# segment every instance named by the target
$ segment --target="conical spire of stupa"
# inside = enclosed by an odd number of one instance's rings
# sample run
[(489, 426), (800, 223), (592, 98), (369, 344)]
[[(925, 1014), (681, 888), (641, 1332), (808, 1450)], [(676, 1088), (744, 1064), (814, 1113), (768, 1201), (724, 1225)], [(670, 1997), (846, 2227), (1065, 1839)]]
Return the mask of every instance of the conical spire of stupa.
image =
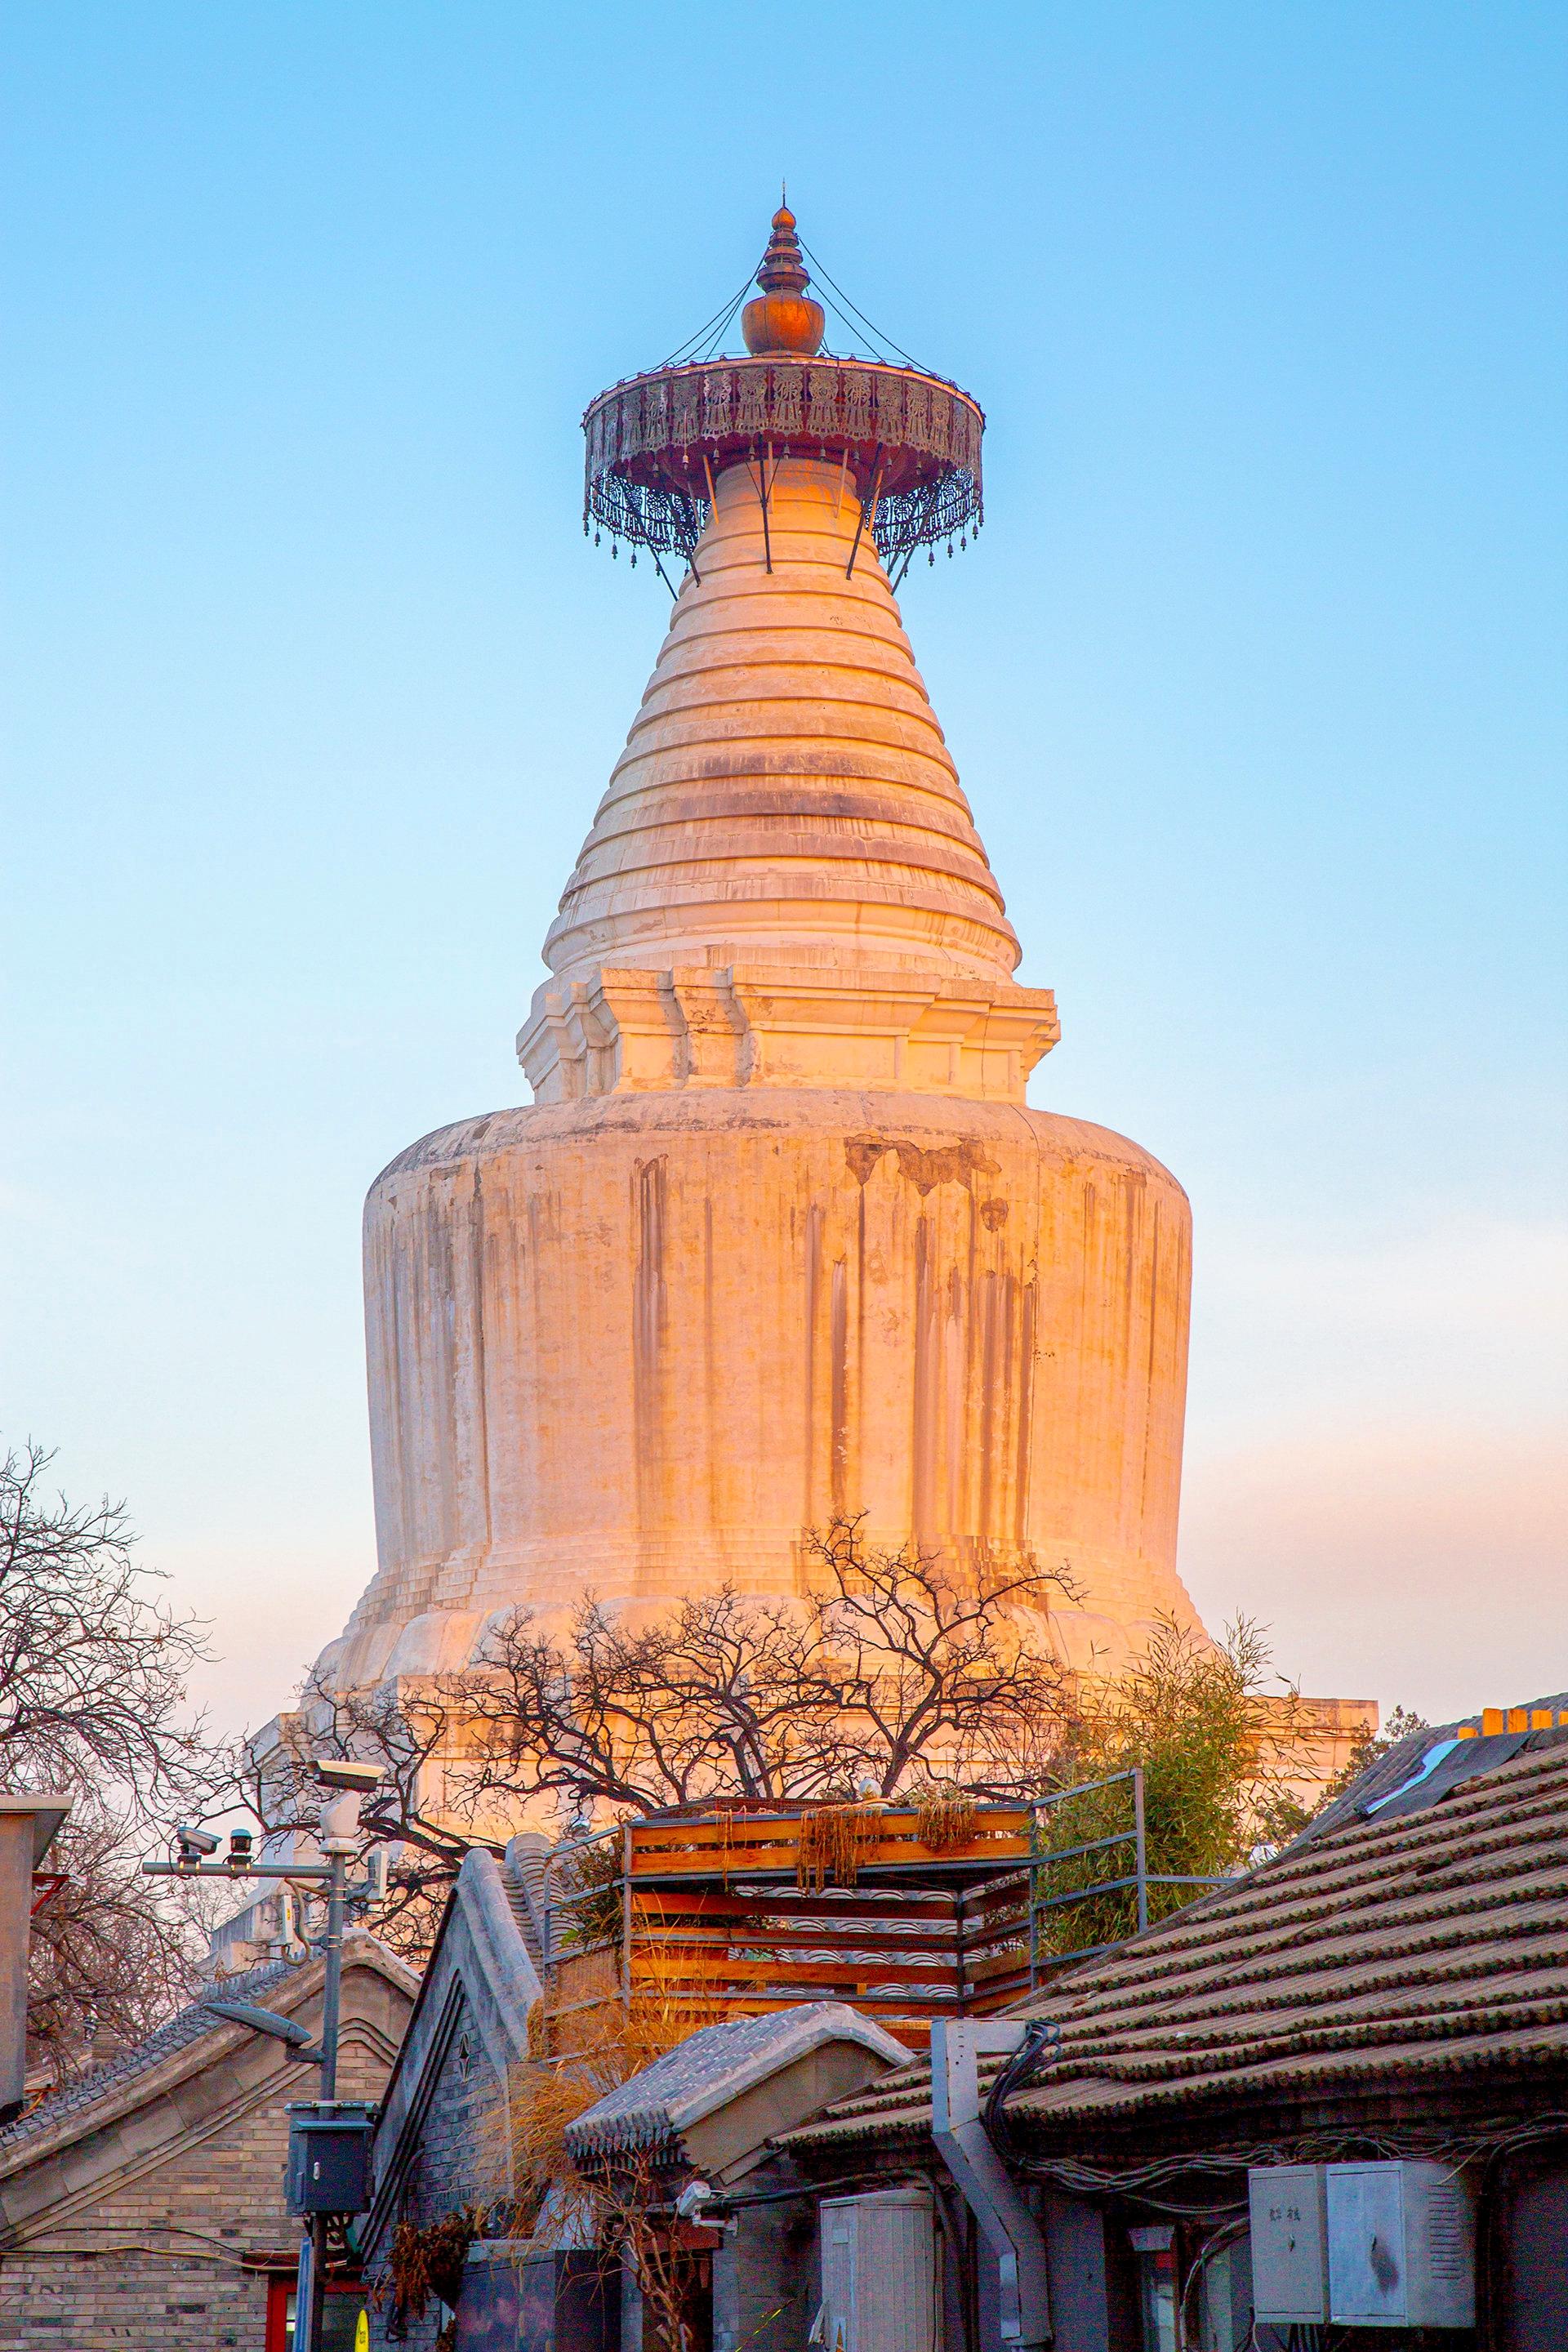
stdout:
[(646, 693), (545, 943), (546, 962), (563, 978), (603, 963), (728, 964), (747, 957), (905, 964), (1005, 983), (1020, 952), (855, 491), (839, 464), (766, 455), (718, 476), (716, 501)]
[(982, 413), (966, 393), (914, 367), (826, 355), (792, 212), (781, 205), (744, 320), (745, 358), (669, 363), (604, 393), (588, 409), (584, 527), (632, 546), (687, 565), (658, 662), (544, 944), (552, 979), (537, 992), (518, 1049), (540, 1102), (673, 1087), (797, 1085), (894, 1087), (1021, 1101), (1028, 1071), (1058, 1035), (1051, 994), (1015, 985), (1019, 948), (904, 630), (887, 567), (979, 529)]

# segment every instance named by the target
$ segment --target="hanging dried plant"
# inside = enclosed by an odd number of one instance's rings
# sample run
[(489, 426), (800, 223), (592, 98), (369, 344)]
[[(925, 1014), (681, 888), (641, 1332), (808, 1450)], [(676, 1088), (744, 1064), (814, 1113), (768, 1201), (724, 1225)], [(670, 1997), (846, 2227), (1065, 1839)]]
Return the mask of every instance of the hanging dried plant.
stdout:
[(727, 2011), (681, 1982), (662, 1986), (656, 1963), (652, 1980), (629, 2003), (616, 1996), (584, 2005), (563, 2000), (559, 1982), (551, 1984), (529, 2014), (530, 2055), (509, 2071), (507, 2099), (497, 2106), (481, 2136), (481, 2158), (497, 2181), (507, 2183), (514, 2216), (509, 2235), (530, 2236), (548, 2203), (553, 2230), (593, 2242), (604, 2236), (606, 2223), (602, 2184), (579, 2173), (566, 2147), (566, 2127), (605, 2095), (700, 2028), (721, 2021)]
[(389, 2279), (391, 2300), (388, 2333), (405, 2330), (409, 2322), (424, 2318), (432, 2294), (449, 2307), (457, 2305), (469, 2248), (480, 2230), (483, 2215), (475, 2208), (451, 2212), (424, 2225), (404, 2221), (395, 2225), (389, 2252)]
[(950, 1852), (971, 1842), (977, 1833), (979, 1807), (972, 1793), (952, 1783), (931, 1783), (915, 1791), (910, 1800), (921, 1843), (933, 1853)]
[(819, 1806), (801, 1814), (796, 1858), (796, 1882), (802, 1892), (818, 1893), (832, 1884), (851, 1888), (858, 1884), (858, 1869), (878, 1840), (885, 1807), (877, 1804), (855, 1802)]

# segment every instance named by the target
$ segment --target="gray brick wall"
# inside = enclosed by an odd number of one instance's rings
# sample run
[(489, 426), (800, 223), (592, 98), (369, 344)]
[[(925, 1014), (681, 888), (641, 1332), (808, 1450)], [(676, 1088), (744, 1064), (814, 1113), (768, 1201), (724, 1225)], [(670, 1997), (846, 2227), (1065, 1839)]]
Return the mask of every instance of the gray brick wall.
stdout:
[[(293, 2263), (300, 2228), (285, 2210), (282, 2181), (288, 2131), (286, 2103), (312, 2094), (313, 2069), (277, 2063), (275, 2045), (254, 2036), (241, 2053), (198, 2073), (172, 2094), (186, 2126), (176, 2138), (158, 2134), (156, 2156), (136, 2159), (137, 2116), (107, 2132), (79, 2139), (38, 2168), (43, 2208), (21, 2223), (22, 2246), (0, 2253), (0, 2352), (211, 2352), (214, 2347), (264, 2352), (268, 2254)], [(340, 2096), (377, 2096), (385, 2083), (386, 2063), (349, 2020), (340, 2070)], [(408, 2001), (355, 1971), (380, 2028), (397, 2028)], [(249, 2090), (255, 2100), (226, 2121), (210, 2121)], [(27, 2183), (7, 2181), (14, 2223)]]
[(267, 2294), (265, 2280), (207, 2260), (170, 2260), (124, 2253), (80, 2258), (7, 2258), (0, 2288), (0, 2345), (7, 2352), (28, 2352), (47, 2345), (61, 2352), (108, 2352), (108, 2347), (248, 2347), (259, 2351), (264, 2343)]
[[(418, 2154), (408, 2176), (400, 2217), (424, 2225), (468, 2207), (489, 2208), (508, 2191), (502, 2084), (473, 2024), (460, 2016), (438, 2071), (420, 2135)], [(414, 2352), (426, 2352), (439, 2331), (443, 2317), (433, 2300), (424, 2323), (412, 2323), (403, 2343)], [(395, 2341), (386, 2335), (384, 2315), (372, 2311), (371, 2340), (377, 2352)], [(495, 2226), (504, 2231), (504, 2216)]]
[(478, 2036), (460, 2021), (444, 2058), (426, 2119), (419, 2158), (410, 2178), (410, 2215), (423, 2223), (468, 2206), (488, 2206), (506, 2191), (502, 2086)]

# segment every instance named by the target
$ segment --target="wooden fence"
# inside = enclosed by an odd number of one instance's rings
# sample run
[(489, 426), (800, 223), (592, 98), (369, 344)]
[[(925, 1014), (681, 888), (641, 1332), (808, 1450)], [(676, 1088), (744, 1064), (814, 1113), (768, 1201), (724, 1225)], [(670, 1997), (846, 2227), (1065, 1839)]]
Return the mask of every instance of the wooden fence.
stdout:
[[(921, 1815), (907, 1810), (725, 1811), (633, 1822), (624, 1832), (619, 1994), (700, 2023), (820, 2000), (851, 2002), (915, 2047), (924, 2048), (932, 2018), (985, 2014), (1028, 1990), (1030, 1814), (1026, 1807), (977, 1807), (959, 1836), (928, 1844)], [(606, 1998), (608, 1946), (563, 1954), (556, 1967), (557, 2010), (573, 2010)]]

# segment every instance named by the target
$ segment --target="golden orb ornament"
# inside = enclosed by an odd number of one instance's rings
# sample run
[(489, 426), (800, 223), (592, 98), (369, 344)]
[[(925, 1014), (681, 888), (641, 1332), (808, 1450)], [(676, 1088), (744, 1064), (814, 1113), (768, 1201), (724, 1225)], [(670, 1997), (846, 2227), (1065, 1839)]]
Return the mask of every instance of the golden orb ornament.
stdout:
[(764, 290), (746, 305), (741, 320), (747, 352), (754, 356), (784, 355), (810, 358), (821, 350), (826, 323), (823, 306), (805, 293), (810, 278), (802, 260), (795, 215), (783, 204), (772, 220), (772, 236), (755, 282)]

